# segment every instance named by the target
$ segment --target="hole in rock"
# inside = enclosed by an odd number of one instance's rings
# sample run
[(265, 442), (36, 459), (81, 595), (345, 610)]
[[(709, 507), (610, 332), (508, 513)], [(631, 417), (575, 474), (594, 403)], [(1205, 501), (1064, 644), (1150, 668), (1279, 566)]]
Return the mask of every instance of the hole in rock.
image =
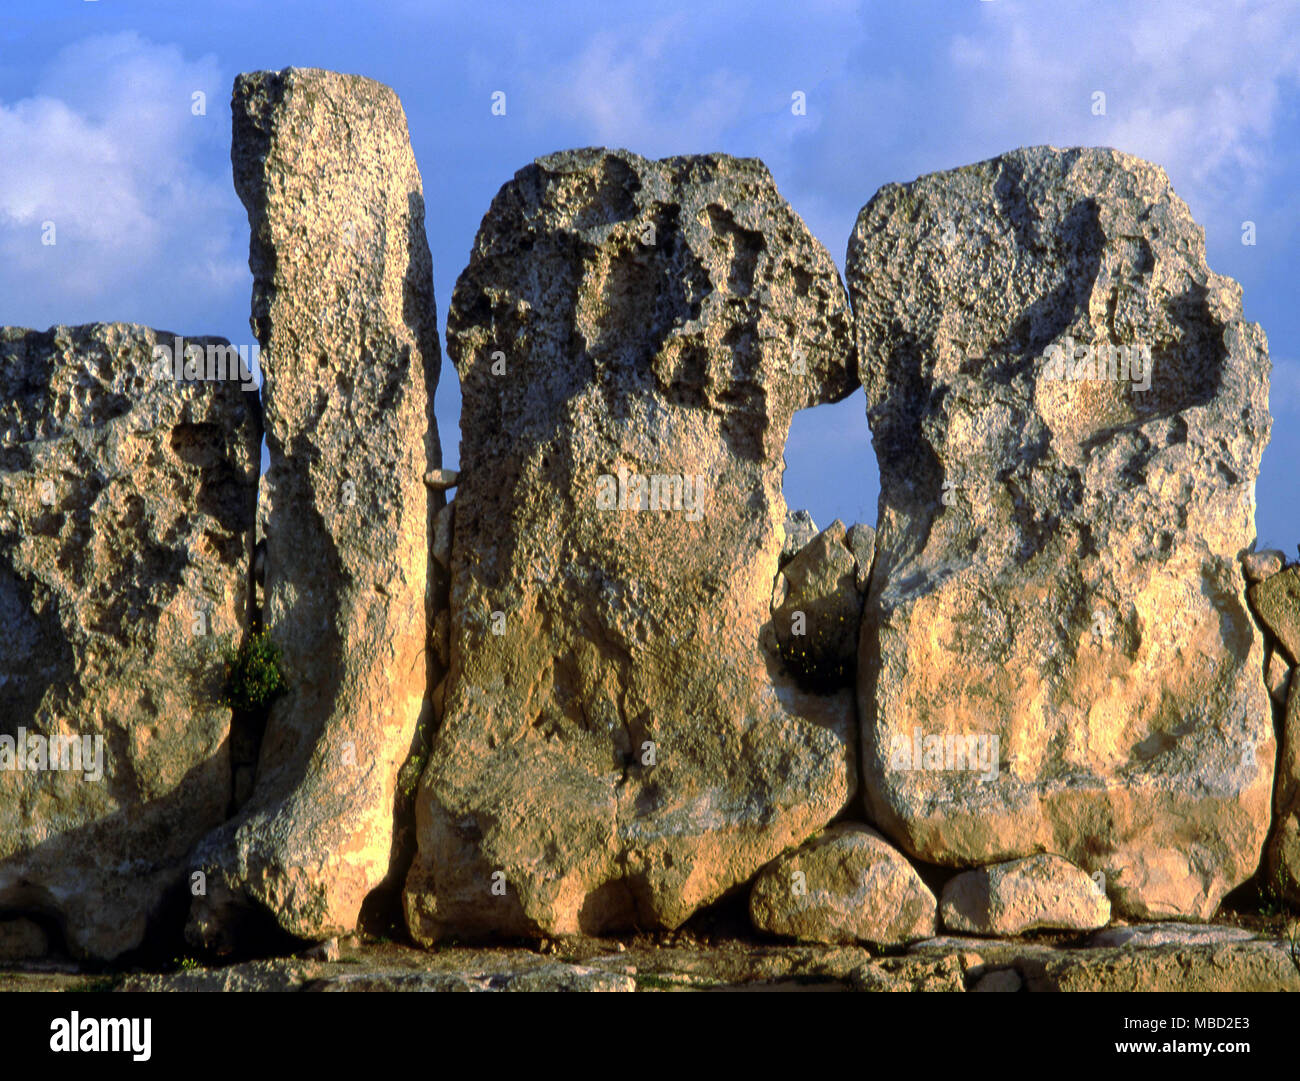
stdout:
[(866, 416), (865, 392), (860, 388), (844, 400), (799, 411), (794, 415), (786, 445), (783, 493), (789, 511), (807, 510), (820, 531), (838, 517), (847, 527), (859, 522), (875, 526), (879, 488), (879, 474)]
[[(861, 536), (852, 528), (858, 524), (874, 527), (879, 481), (865, 413), (865, 395), (861, 387), (839, 403), (821, 405), (794, 414), (786, 446), (783, 492), (787, 505), (786, 535), (778, 565), (781, 570), (773, 585), (771, 630), (783, 669), (804, 692), (825, 695), (854, 685), (865, 570), (859, 560), (870, 560), (870, 548), (860, 549)], [(828, 528), (838, 519), (843, 524), (839, 539), (810, 545), (816, 533)], [(794, 554), (802, 549), (808, 551), (805, 560)]]

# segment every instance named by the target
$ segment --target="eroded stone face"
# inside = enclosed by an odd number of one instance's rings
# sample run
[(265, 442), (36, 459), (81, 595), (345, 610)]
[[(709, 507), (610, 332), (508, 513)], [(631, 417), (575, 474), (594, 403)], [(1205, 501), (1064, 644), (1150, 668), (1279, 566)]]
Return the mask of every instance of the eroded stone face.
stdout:
[(762, 645), (786, 512), (781, 493), (782, 452), (794, 410), (846, 396), (856, 384), (847, 303), (834, 264), (782, 198), (761, 163), (713, 155), (649, 161), (622, 151), (582, 150), (549, 156), (520, 171), (496, 196), (452, 300), (447, 343), (463, 382), (462, 461), (452, 548), (451, 666), (446, 711), (417, 805), (420, 851), (405, 888), (408, 924), (417, 941), (428, 943), (447, 933), (578, 933), (632, 927), (672, 927), (833, 818), (854, 791), (851, 696), (801, 693)]
[(196, 899), (189, 934), (204, 945), (224, 946), (243, 910), (267, 909), (283, 929), (305, 938), (323, 938), (354, 928), (363, 900), (390, 874), (396, 782), (422, 720), (430, 721), (428, 689), (436, 683), (436, 660), (426, 641), (437, 591), (429, 557), (432, 517), (442, 500), (425, 486), (425, 474), (441, 465), (432, 401), (439, 365), (431, 266), (424, 230), (422, 190), (400, 102), (391, 90), (370, 80), (318, 70), (292, 69), (239, 76), (234, 86), (232, 159), (237, 190), (249, 213), (254, 284), (252, 325), (262, 347), (269, 468), (264, 481), (266, 627), (282, 651), (289, 690), (273, 710), (262, 743), (254, 792), (238, 819), (208, 840), (196, 859), (209, 876), (208, 896)]
[[(231, 795), (231, 772), (226, 743), (232, 714), (222, 704), (222, 646), (239, 642), (247, 628), (260, 425), (256, 393), (236, 379), (176, 379), (177, 335), (124, 324), (99, 324), (42, 331), (0, 329), (0, 653), (0, 908), (54, 915), (75, 954), (109, 960), (141, 944), (167, 892), (182, 886), (188, 849), (224, 818)], [(226, 373), (226, 342), (194, 337), (179, 347), (219, 358)]]
[[(1128, 916), (1209, 916), (1224, 893), (1254, 873), (1267, 824), (1274, 747), (1259, 635), (1245, 606), (1239, 556), (1253, 538), (1254, 481), (1269, 431), (1266, 342), (1259, 327), (1244, 321), (1237, 284), (1207, 270), (1202, 233), (1158, 167), (1110, 150), (1033, 149), (882, 189), (862, 212), (849, 247), (848, 275), (882, 492), (874, 571), (865, 613), (858, 672), (869, 809), (883, 830), (912, 854), (927, 861), (968, 867), (1052, 850), (1106, 877), (1111, 899)], [(916, 736), (997, 737), (997, 775), (911, 762), (904, 751)]]

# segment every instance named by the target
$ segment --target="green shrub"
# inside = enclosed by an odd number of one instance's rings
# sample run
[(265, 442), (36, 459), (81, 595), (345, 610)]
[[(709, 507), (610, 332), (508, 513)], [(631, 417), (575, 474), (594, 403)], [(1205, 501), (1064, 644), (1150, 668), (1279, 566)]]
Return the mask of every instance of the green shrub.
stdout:
[(281, 653), (267, 631), (263, 631), (249, 636), (237, 649), (231, 644), (224, 649), (226, 670), (221, 703), (235, 711), (254, 713), (263, 711), (288, 688), (281, 669)]
[(1295, 883), (1288, 869), (1284, 866), (1278, 866), (1269, 877), (1265, 878), (1262, 871), (1260, 877), (1263, 881), (1259, 887), (1260, 913), (1267, 916), (1276, 916), (1285, 915), (1292, 907), (1289, 899), (1296, 894)]

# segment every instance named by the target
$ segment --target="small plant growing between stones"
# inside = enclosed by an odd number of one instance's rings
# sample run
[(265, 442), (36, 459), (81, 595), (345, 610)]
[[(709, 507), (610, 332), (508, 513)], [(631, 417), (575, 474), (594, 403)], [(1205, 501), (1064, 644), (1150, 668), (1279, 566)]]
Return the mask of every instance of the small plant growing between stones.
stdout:
[(252, 713), (264, 712), (276, 698), (288, 688), (282, 671), (280, 650), (267, 631), (251, 634), (237, 649), (231, 642), (224, 647), (225, 675), (221, 704), (239, 712)]
[(427, 717), (420, 721), (415, 734), (412, 751), (399, 771), (397, 790), (402, 800), (408, 802), (414, 799), (424, 767), (428, 759), (432, 737), (432, 720)]

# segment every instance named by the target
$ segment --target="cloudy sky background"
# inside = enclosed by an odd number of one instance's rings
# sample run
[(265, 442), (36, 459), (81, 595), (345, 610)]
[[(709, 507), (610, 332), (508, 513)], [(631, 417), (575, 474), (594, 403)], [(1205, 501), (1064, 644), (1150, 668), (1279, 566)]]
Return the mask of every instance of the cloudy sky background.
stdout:
[[(392, 85), (403, 100), (424, 181), (440, 320), (490, 198), (519, 167), (540, 154), (576, 145), (619, 145), (648, 156), (713, 151), (763, 158), (782, 191), (841, 266), (856, 213), (883, 183), (976, 161), (1024, 144), (1110, 145), (1160, 163), (1206, 230), (1210, 266), (1243, 284), (1247, 317), (1264, 325), (1272, 352), (1274, 435), (1258, 485), (1260, 541), (1292, 550), (1300, 537), (1300, 510), (1292, 474), (1300, 444), (1300, 317), (1296, 275), (1300, 222), (1300, 5), (1290, 0), (1253, 2), (1146, 0), (809, 0), (791, 4), (643, 2), (626, 12), (613, 4), (558, 2), (445, 3), (434, 0), (193, 0), (3, 0), (0, 32), (0, 323), (32, 327), (117, 319), (249, 343), (248, 221), (231, 185), (229, 93), (237, 72), (302, 64), (359, 73)], [(787, 450), (786, 498), (817, 518), (874, 521), (878, 484), (860, 393), (844, 403), (797, 415)], [(445, 360), (436, 409), (449, 466), (456, 463), (459, 403), (454, 372)], [(507, 116), (491, 116), (491, 94), (507, 93)], [(791, 93), (806, 93), (807, 116), (791, 115)], [(56, 222), (57, 244), (40, 243), (44, 221)], [(1245, 220), (1256, 222), (1256, 245), (1241, 244)], [(194, 92), (207, 95), (206, 116), (191, 113)], [(1092, 114), (1096, 90), (1106, 93), (1106, 116)]]

